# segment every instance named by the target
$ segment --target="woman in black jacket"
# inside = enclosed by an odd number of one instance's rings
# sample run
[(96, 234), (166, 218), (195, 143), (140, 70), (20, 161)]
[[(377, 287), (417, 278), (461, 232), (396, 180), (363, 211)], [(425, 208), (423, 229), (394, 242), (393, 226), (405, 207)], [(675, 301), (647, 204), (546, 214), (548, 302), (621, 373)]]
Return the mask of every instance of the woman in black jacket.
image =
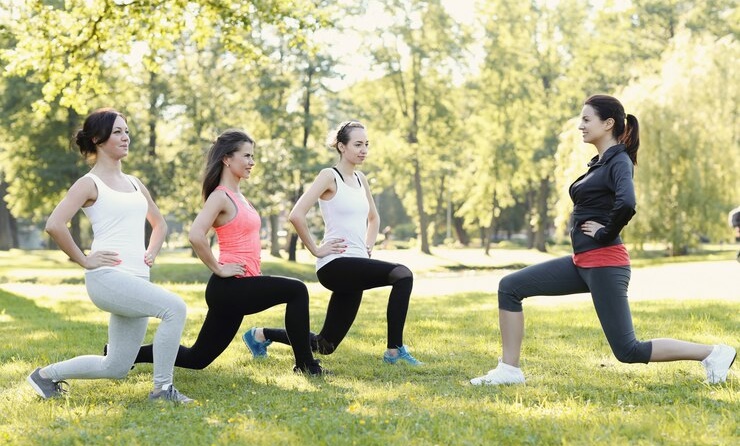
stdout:
[(527, 297), (537, 295), (561, 295), (590, 292), (598, 316), (613, 353), (620, 362), (637, 363), (683, 360), (700, 360), (706, 369), (707, 383), (724, 382), (736, 355), (735, 349), (726, 345), (706, 345), (671, 339), (655, 339), (643, 342), (636, 340), (627, 295), (631, 271), (629, 255), (619, 235), (621, 230), (635, 214), (635, 196), (633, 184), (633, 172), (639, 146), (639, 130), (637, 118), (624, 112), (622, 104), (612, 96), (594, 95), (585, 101), (579, 128), (583, 134), (583, 141), (594, 145), (599, 153), (588, 163), (588, 171), (571, 184), (569, 192), (573, 203), (571, 238), (574, 254), (528, 267), (502, 278), (498, 288), (499, 317), (503, 354), (497, 367), (485, 375), (471, 380), (472, 385), (523, 384), (525, 380), (519, 365), (521, 346), (524, 334), (524, 321), (521, 301)]

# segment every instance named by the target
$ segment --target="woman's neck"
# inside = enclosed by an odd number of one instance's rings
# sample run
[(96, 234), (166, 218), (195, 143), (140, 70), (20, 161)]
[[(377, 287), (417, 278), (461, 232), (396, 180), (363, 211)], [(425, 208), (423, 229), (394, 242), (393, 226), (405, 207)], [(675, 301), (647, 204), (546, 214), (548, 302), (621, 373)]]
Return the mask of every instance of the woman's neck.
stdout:
[(343, 157), (337, 162), (336, 167), (344, 177), (350, 177), (354, 173), (355, 169), (355, 165), (347, 161)]
[(225, 187), (235, 193), (240, 193), (240, 179), (229, 173), (225, 173), (227, 174), (223, 174), (219, 185)]
[(599, 159), (601, 159), (604, 153), (611, 147), (619, 143), (612, 137), (610, 137), (603, 140), (604, 141), (599, 141), (594, 144), (597, 148)]
[(122, 165), (121, 160), (114, 160), (110, 158), (100, 157), (96, 161), (90, 171), (95, 174), (99, 176), (104, 175), (115, 175), (122, 174)]

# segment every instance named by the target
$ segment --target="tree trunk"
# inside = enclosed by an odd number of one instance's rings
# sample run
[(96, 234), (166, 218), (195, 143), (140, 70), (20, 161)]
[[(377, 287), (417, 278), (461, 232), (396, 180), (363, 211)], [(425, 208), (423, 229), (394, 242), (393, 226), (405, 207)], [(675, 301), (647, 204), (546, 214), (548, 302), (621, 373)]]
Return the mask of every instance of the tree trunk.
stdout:
[(539, 189), (537, 195), (537, 224), (534, 235), (534, 247), (541, 252), (547, 252), (547, 248), (546, 244), (547, 240), (547, 230), (549, 226), (548, 201), (551, 186), (549, 178), (544, 178), (540, 180)]
[(421, 173), (420, 164), (416, 156), (413, 163), (414, 169), (414, 184), (416, 195), (417, 210), (419, 217), (419, 238), (421, 246), (421, 252), (427, 254), (431, 254), (431, 253), (428, 241), (428, 225), (427, 216), (424, 210), (423, 197), (423, 191), (421, 181)]
[[(275, 257), (281, 257), (280, 251), (280, 247), (278, 234), (279, 230), (279, 215), (275, 214), (271, 214), (269, 217), (270, 235), (270, 254)], [(295, 261), (295, 259), (292, 260)]]
[[(302, 149), (298, 158), (296, 161), (299, 166), (304, 166), (306, 163), (306, 157), (308, 149), (308, 143), (312, 126), (311, 107), (312, 85), (314, 73), (314, 65), (309, 62), (306, 72), (305, 93), (303, 105), (303, 126)], [(288, 260), (293, 262), (297, 261), (297, 252), (298, 236), (291, 224), (289, 231), (288, 256)], [(298, 184), (291, 208), (296, 204), (303, 192), (302, 179), (298, 169), (298, 178), (296, 179)]]
[[(17, 248), (17, 235), (14, 237), (13, 232), (13, 228), (17, 226), (14, 223), (14, 218), (10, 212), (4, 199), (5, 195), (7, 195), (7, 184), (4, 180), (0, 180), (0, 250), (8, 250), (12, 248)], [(16, 242), (14, 245), (14, 240), (15, 238)]]
[(464, 219), (459, 217), (453, 217), (452, 222), (453, 220), (453, 227), (458, 240), (462, 245), (467, 247), (470, 243), (470, 239), (467, 233), (464, 228)]

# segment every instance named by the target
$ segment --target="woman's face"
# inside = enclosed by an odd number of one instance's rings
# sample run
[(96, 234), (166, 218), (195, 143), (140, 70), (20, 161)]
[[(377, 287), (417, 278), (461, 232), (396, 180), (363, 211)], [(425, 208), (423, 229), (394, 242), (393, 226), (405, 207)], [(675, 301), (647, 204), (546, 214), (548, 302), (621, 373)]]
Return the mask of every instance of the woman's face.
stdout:
[(128, 153), (130, 141), (129, 130), (125, 120), (120, 116), (118, 116), (113, 125), (110, 137), (104, 142), (97, 145), (98, 152), (103, 152), (107, 155), (115, 159), (121, 159), (127, 155)]
[(226, 168), (239, 178), (249, 178), (251, 175), (251, 170), (255, 164), (254, 155), (254, 145), (249, 142), (243, 142), (238, 150), (234, 152), (224, 160)]
[(583, 142), (592, 144), (596, 144), (606, 138), (611, 138), (611, 133), (613, 125), (613, 121), (611, 118), (604, 121), (597, 115), (595, 109), (589, 105), (585, 105), (582, 110), (580, 124), (578, 128), (582, 133)]
[(353, 128), (350, 132), (347, 144), (340, 143), (338, 146), (342, 154), (342, 158), (355, 165), (362, 164), (367, 156), (369, 149), (369, 143), (365, 129), (361, 128)]

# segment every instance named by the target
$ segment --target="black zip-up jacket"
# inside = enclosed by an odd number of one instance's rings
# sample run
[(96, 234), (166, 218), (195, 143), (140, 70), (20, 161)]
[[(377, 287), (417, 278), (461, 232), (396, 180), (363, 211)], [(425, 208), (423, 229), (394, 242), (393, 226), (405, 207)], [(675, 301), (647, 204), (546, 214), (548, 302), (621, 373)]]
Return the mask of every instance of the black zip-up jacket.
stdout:
[[(597, 155), (588, 164), (589, 169), (570, 186), (569, 191), (574, 207), (571, 218), (572, 226), (570, 232), (574, 254), (608, 246), (622, 244), (619, 234), (635, 213), (636, 204), (633, 181), (634, 166), (623, 144), (618, 144), (607, 149), (600, 161)], [(598, 230), (593, 238), (583, 233), (580, 228), (581, 224), (589, 220), (605, 225)]]

